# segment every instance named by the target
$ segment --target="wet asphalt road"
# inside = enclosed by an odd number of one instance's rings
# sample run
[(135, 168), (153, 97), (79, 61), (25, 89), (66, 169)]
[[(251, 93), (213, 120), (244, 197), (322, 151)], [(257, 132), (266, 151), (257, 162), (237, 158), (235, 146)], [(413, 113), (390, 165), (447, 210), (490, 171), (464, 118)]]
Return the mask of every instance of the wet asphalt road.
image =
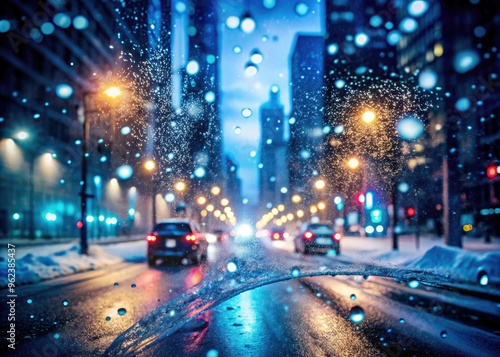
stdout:
[[(479, 348), (483, 356), (491, 355), (500, 344), (498, 336), (435, 316), (420, 312), (411, 307), (397, 303), (393, 296), (388, 296), (376, 281), (361, 282), (351, 277), (324, 277), (286, 281), (246, 292), (222, 304), (202, 316), (208, 324), (202, 328), (177, 332), (147, 351), (144, 355), (171, 356), (206, 356), (209, 351), (217, 351), (219, 356), (342, 356), (469, 355)], [(253, 246), (235, 249), (230, 243), (213, 247), (208, 262), (201, 266), (187, 266), (163, 264), (150, 269), (143, 260), (122, 263), (97, 271), (78, 274), (32, 285), (18, 287), (17, 325), (17, 345), (15, 352), (7, 350), (5, 342), (0, 348), (0, 354), (16, 356), (100, 356), (115, 338), (143, 316), (199, 282), (211, 266), (229, 254), (252, 254)], [(263, 254), (271, 259), (277, 254), (291, 260), (314, 259), (320, 261), (335, 257), (304, 257), (284, 252), (277, 253), (263, 248)], [(356, 326), (348, 320), (349, 311), (355, 306), (363, 306), (367, 320)], [(464, 334), (472, 340), (466, 354), (457, 350), (452, 346), (464, 338)], [(450, 336), (445, 341), (439, 334), (445, 328)], [(117, 311), (125, 307), (126, 313), (121, 316)], [(403, 316), (408, 323), (404, 324), (398, 322)], [(406, 297), (408, 291), (400, 291), (400, 295)], [(351, 294), (356, 294), (357, 300), (351, 300)], [(33, 299), (29, 305), (26, 299)]]

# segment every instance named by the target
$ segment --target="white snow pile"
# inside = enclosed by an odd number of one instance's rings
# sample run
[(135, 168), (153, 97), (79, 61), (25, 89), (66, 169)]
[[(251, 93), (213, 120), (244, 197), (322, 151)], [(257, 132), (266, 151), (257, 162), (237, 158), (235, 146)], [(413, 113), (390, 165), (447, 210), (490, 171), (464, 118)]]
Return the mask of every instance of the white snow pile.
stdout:
[(490, 283), (500, 283), (500, 251), (483, 253), (466, 251), (459, 248), (435, 246), (430, 249), (421, 257), (408, 263), (406, 266), (423, 269), (431, 269), (436, 273), (443, 273), (451, 277), (477, 284), (486, 285)]
[[(123, 261), (122, 258), (109, 254), (102, 248), (98, 246), (91, 246), (89, 249), (89, 255), (80, 255), (80, 250), (79, 246), (74, 246), (69, 249), (55, 252), (46, 255), (28, 254), (21, 258), (16, 260), (15, 273), (15, 284), (18, 285), (32, 283), (57, 277), (96, 269)], [(0, 288), (5, 288), (8, 284), (7, 275), (8, 264), (7, 260), (0, 260)]]

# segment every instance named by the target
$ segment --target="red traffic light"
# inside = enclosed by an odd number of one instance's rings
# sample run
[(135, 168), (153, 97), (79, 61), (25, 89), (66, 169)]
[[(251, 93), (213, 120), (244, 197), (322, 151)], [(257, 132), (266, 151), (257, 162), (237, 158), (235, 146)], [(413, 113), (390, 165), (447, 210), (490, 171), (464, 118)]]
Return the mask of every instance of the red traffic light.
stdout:
[(406, 212), (406, 216), (410, 218), (414, 216), (415, 216), (416, 210), (415, 212), (415, 208), (411, 207), (410, 207), (408, 208), (407, 208)]
[(496, 177), (498, 174), (498, 169), (496, 165), (492, 165), (492, 166), (487, 167), (486, 172), (486, 176), (491, 179)]
[(77, 224), (77, 228), (80, 229), (84, 226), (83, 225), (82, 221), (78, 221)]
[(357, 193), (355, 197), (355, 199), (356, 203), (362, 205), (365, 201), (365, 195), (362, 193)]

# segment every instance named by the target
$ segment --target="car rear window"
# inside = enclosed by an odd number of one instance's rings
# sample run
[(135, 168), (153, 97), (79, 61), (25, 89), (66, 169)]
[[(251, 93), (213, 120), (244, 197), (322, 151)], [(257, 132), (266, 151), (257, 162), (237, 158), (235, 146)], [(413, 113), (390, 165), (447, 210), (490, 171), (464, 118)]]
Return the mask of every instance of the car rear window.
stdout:
[(191, 233), (191, 229), (189, 224), (187, 223), (159, 223), (154, 230), (160, 233), (179, 234), (184, 234)]
[(312, 224), (307, 228), (312, 231), (318, 233), (328, 233), (333, 231), (333, 229), (330, 225), (324, 224)]

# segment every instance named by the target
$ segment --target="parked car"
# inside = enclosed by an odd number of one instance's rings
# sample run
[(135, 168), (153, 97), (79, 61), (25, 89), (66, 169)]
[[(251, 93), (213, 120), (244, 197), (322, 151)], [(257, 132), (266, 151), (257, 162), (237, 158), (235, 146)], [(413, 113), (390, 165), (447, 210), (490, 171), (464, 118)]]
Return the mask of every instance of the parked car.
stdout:
[(275, 241), (278, 240), (284, 240), (288, 237), (288, 233), (287, 232), (286, 233), (284, 228), (275, 228), (270, 231), (270, 236), (271, 240)]
[(328, 222), (308, 223), (302, 224), (299, 235), (294, 238), (295, 252), (301, 252), (304, 254), (320, 253), (325, 254), (330, 250), (334, 250), (338, 256), (340, 253), (340, 244), (341, 234), (335, 232), (332, 224)]
[(198, 224), (188, 219), (176, 218), (159, 221), (154, 227), (152, 231), (147, 236), (147, 261), (150, 266), (155, 265), (157, 258), (177, 258), (181, 259), (186, 258), (190, 259), (194, 264), (200, 264), (207, 256), (207, 250), (208, 244), (206, 240), (205, 233), (200, 232)]
[(219, 242), (223, 242), (228, 240), (228, 234), (222, 229), (215, 229), (213, 232), (213, 234), (217, 237), (217, 241)]

